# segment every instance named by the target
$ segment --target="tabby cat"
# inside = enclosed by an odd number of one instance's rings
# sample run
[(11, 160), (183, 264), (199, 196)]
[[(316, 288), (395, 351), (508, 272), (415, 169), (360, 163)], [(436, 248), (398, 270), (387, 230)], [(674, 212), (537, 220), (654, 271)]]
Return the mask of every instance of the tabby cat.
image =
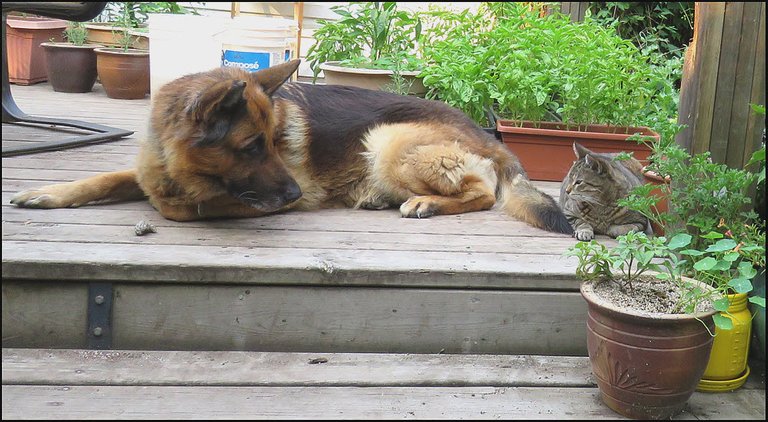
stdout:
[(577, 158), (562, 183), (560, 193), (560, 205), (574, 230), (574, 235), (578, 240), (587, 241), (593, 239), (595, 234), (603, 234), (614, 238), (632, 231), (644, 231), (648, 234), (652, 233), (648, 219), (639, 213), (617, 205), (618, 200), (627, 196), (634, 187), (644, 184), (644, 177), (642, 173), (642, 164), (634, 158), (626, 160), (614, 160), (616, 153), (596, 153), (574, 142), (573, 148)]

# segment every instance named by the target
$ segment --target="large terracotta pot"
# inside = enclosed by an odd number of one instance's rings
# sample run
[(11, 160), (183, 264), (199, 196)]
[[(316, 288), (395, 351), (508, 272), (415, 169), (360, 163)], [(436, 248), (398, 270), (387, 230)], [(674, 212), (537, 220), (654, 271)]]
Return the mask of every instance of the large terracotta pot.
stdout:
[[(393, 83), (393, 70), (354, 68), (340, 66), (335, 62), (328, 62), (320, 65), (325, 77), (325, 83), (329, 85), (344, 85), (376, 90), (387, 90), (387, 87)], [(405, 80), (411, 83), (408, 94), (424, 97), (426, 90), (421, 79), (416, 76), (421, 72), (416, 71), (402, 71), (401, 74)]]
[(58, 43), (49, 42), (41, 44), (46, 54), (47, 71), (49, 82), (55, 92), (82, 93), (91, 91), (95, 83), (97, 75), (97, 63), (94, 49), (102, 46), (93, 44), (79, 45), (68, 43)]
[(652, 152), (648, 145), (627, 139), (636, 133), (645, 136), (650, 136), (655, 143), (660, 139), (659, 135), (647, 127), (622, 127), (602, 125), (590, 125), (579, 130), (568, 128), (565, 124), (552, 122), (541, 122), (497, 120), (497, 129), (501, 134), (503, 142), (520, 160), (523, 167), (531, 180), (550, 181), (563, 181), (574, 161), (573, 143), (577, 142), (592, 151), (601, 153), (632, 152), (634, 158), (645, 161)]
[(6, 26), (6, 40), (7, 60), (10, 84), (28, 85), (46, 81), (48, 77), (44, 52), (41, 44), (50, 40), (57, 41), (63, 41), (63, 32), (68, 22), (64, 20), (42, 17), (3, 15)]
[(143, 99), (150, 90), (149, 50), (142, 50), (130, 49), (126, 51), (119, 48), (104, 48), (95, 48), (97, 59), (97, 69), (99, 78), (109, 98), (120, 99)]
[(581, 287), (581, 293), (588, 305), (587, 332), (587, 346), (593, 373), (596, 378), (602, 400), (606, 405), (623, 416), (640, 419), (666, 419), (682, 411), (697, 385), (707, 365), (713, 342), (714, 324), (712, 316), (716, 311), (694, 315), (684, 314), (643, 314), (625, 309), (608, 302), (595, 294), (592, 282), (584, 282)]

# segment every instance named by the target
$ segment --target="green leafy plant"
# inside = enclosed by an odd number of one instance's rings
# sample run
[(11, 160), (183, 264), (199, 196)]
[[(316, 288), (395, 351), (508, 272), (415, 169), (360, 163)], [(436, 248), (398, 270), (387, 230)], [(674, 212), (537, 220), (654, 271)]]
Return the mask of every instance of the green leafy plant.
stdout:
[(69, 21), (66, 28), (63, 32), (65, 39), (70, 43), (80, 46), (85, 44), (87, 36), (88, 31), (83, 22), (73, 22)]
[[(652, 152), (648, 168), (671, 182), (660, 186), (648, 184), (635, 188), (626, 199), (620, 200), (618, 204), (641, 213), (661, 227), (670, 236), (680, 233), (692, 236), (689, 247), (679, 251), (680, 257), (679, 266), (682, 274), (707, 283), (724, 295), (753, 292), (751, 280), (760, 271), (765, 271), (765, 221), (757, 216), (753, 206), (754, 188), (763, 189), (765, 174), (765, 145), (753, 153), (752, 157), (743, 168), (732, 168), (727, 165), (713, 162), (709, 151), (692, 155), (675, 143), (673, 136), (651, 146)], [(658, 187), (669, 204), (670, 213), (658, 213), (653, 206), (660, 199), (649, 194)], [(765, 307), (765, 297), (751, 295), (749, 301), (759, 306)], [(726, 311), (728, 298), (724, 298), (715, 308), (720, 311)], [(715, 320), (723, 319), (718, 326), (728, 325), (731, 321), (719, 316)]]
[(669, 313), (692, 313), (702, 301), (709, 300), (717, 310), (716, 301), (720, 297), (715, 290), (707, 290), (685, 281), (680, 270), (682, 262), (678, 251), (690, 244), (691, 236), (686, 234), (679, 234), (667, 241), (665, 237), (648, 237), (645, 233), (631, 232), (617, 238), (617, 244), (610, 248), (594, 239), (588, 242), (579, 242), (572, 246), (565, 252), (565, 256), (574, 256), (578, 258), (576, 274), (581, 280), (590, 281), (612, 282), (630, 295), (633, 290), (633, 282), (643, 276), (649, 275), (658, 280), (669, 280), (679, 291), (678, 300)]
[(429, 15), (437, 24), (431, 23), (425, 32), (438, 31), (422, 41), (422, 48), (428, 63), (422, 73), (429, 98), (440, 99), (463, 110), (480, 124), (485, 123), (486, 110), (494, 109), (500, 117), (515, 120), (548, 121), (564, 122), (576, 129), (589, 124), (607, 124), (615, 126), (636, 126), (670, 119), (676, 110), (676, 91), (669, 78), (672, 67), (656, 65), (630, 41), (620, 37), (614, 28), (604, 26), (588, 17), (582, 22), (571, 22), (569, 17), (558, 13), (544, 16), (524, 3), (511, 3), (502, 11), (484, 3), (476, 14), (445, 11)]
[(412, 12), (398, 10), (396, 2), (354, 2), (347, 5), (335, 6), (330, 8), (341, 17), (335, 21), (322, 19), (318, 20), (320, 27), (315, 31), (314, 36), (317, 42), (310, 47), (307, 54), (307, 59), (316, 79), (320, 71), (320, 64), (336, 60), (342, 66), (383, 69), (418, 70), (423, 62), (417, 56), (416, 46), (421, 34), (422, 25), (418, 16)]
[(159, 13), (182, 14), (190, 13), (195, 15), (199, 14), (193, 7), (187, 8), (181, 5), (177, 2), (108, 2), (104, 10), (96, 20), (100, 22), (120, 22), (121, 26), (129, 28), (139, 28), (145, 25), (149, 13)]

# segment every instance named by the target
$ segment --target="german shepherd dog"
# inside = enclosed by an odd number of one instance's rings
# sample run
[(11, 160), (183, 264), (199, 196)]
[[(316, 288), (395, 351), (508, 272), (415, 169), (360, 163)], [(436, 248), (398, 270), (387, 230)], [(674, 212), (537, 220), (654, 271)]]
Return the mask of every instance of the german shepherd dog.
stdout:
[(19, 192), (10, 201), (20, 207), (41, 208), (76, 207), (91, 203), (123, 201), (146, 198), (167, 220), (186, 221), (213, 218), (254, 217), (291, 209), (306, 210), (333, 207), (380, 209), (398, 206), (403, 217), (418, 218), (490, 209), (498, 203), (509, 215), (544, 230), (567, 234), (574, 232), (556, 202), (531, 184), (518, 160), (506, 147), (480, 128), (462, 112), (440, 102), (382, 92), (342, 86), (325, 86), (285, 82), (299, 66), (299, 59), (252, 73), (234, 68), (221, 68), (185, 76), (164, 85), (157, 93), (152, 105), (148, 138), (143, 141), (135, 169), (106, 173), (81, 180)]

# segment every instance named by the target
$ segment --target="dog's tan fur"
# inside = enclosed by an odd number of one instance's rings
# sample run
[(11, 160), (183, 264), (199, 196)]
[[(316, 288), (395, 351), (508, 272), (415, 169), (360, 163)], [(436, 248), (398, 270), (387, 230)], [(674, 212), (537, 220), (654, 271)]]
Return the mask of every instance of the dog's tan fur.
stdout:
[(90, 203), (147, 198), (165, 218), (182, 221), (210, 218), (252, 217), (291, 209), (308, 210), (331, 207), (399, 208), (403, 217), (424, 217), (484, 210), (498, 204), (512, 216), (547, 230), (570, 234), (572, 230), (552, 198), (533, 188), (515, 156), (504, 146), (485, 133), (460, 112), (437, 102), (359, 89), (283, 84), (298, 67), (298, 60), (253, 73), (228, 67), (186, 76), (161, 87), (152, 105), (149, 136), (142, 144), (135, 169), (104, 174), (78, 181), (48, 186), (15, 194), (11, 202), (22, 207), (49, 208), (76, 207)]

